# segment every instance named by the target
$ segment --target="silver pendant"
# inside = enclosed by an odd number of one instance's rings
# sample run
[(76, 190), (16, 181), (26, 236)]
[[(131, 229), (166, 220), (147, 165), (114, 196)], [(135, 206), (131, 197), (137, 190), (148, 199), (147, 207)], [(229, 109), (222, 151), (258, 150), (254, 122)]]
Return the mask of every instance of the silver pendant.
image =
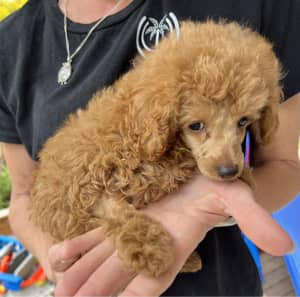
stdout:
[(72, 71), (71, 62), (67, 61), (68, 62), (63, 63), (61, 68), (60, 69), (58, 73), (58, 83), (62, 85), (68, 84), (67, 83), (72, 73)]

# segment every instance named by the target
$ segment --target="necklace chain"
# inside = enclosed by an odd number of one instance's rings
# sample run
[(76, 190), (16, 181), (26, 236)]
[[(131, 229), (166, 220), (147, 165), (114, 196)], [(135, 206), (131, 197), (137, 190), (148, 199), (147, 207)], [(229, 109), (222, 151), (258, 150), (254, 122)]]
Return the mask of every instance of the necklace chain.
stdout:
[(58, 73), (58, 82), (62, 85), (66, 84), (68, 81), (72, 73), (72, 67), (71, 62), (72, 64), (73, 59), (83, 47), (86, 43), (89, 38), (96, 28), (118, 7), (119, 7), (124, 0), (118, 0), (116, 4), (101, 18), (96, 22), (88, 32), (85, 37), (79, 45), (71, 55), (70, 50), (70, 48), (68, 35), (67, 22), (67, 14), (68, 0), (66, 0), (65, 4), (64, 23), (64, 30), (66, 47), (67, 53), (67, 57), (66, 62), (62, 63), (62, 67), (60, 69)]

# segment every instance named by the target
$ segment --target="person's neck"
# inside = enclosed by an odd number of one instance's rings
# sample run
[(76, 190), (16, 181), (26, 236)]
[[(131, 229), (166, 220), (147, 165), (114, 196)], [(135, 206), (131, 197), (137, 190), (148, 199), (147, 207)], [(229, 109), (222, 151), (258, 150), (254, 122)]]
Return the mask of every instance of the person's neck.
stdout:
[[(111, 8), (116, 4), (118, 0), (65, 0), (59, 0), (58, 3), (60, 10), (65, 14), (66, 1), (68, 6), (67, 9), (68, 13), (67, 15), (69, 19), (73, 21), (78, 23), (87, 24), (95, 22), (108, 13)], [(134, 0), (123, 0), (123, 2), (111, 13), (114, 14), (122, 10)]]

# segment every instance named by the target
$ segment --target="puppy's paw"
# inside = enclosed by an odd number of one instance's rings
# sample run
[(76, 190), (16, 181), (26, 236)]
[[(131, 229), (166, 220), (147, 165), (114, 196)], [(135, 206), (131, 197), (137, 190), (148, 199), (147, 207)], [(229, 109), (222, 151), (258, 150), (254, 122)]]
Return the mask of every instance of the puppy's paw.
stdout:
[(173, 255), (171, 245), (172, 240), (169, 234), (163, 229), (162, 225), (146, 216), (142, 215), (137, 215), (129, 220), (123, 227), (121, 231), (115, 239), (116, 248), (117, 248), (119, 256), (127, 267), (135, 272), (142, 272), (147, 275), (156, 277), (168, 270), (173, 260)]

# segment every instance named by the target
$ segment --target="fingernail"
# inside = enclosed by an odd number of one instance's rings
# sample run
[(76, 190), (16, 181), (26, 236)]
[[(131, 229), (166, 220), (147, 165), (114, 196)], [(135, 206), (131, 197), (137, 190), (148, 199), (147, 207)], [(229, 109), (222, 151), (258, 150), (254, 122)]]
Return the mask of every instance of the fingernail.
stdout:
[(63, 272), (65, 271), (75, 263), (78, 259), (73, 258), (71, 259), (65, 260), (61, 260), (57, 262), (54, 262), (52, 265), (53, 269), (55, 269), (55, 271), (59, 272)]
[(63, 247), (63, 243), (57, 243), (59, 244), (55, 244), (51, 247), (51, 251), (52, 253), (61, 255), (62, 253)]
[(53, 245), (52, 247), (54, 247), (54, 250), (60, 254), (58, 255), (60, 255), (64, 258), (65, 258), (65, 254), (68, 252), (69, 248), (68, 249), (69, 244), (67, 243), (71, 240), (69, 240), (68, 239)]
[(58, 259), (65, 259), (66, 257), (65, 252), (66, 254), (65, 250), (65, 246), (64, 242), (59, 242), (61, 243), (54, 244), (49, 250), (50, 255), (53, 255), (56, 259), (60, 258)]
[(70, 258), (68, 259), (64, 259), (60, 260), (60, 264), (63, 265), (70, 265), (77, 261), (80, 257), (81, 256), (77, 256), (77, 257)]
[(295, 246), (294, 242), (293, 245), (292, 249), (288, 252), (285, 254), (288, 255), (295, 253), (297, 249), (297, 246)]

